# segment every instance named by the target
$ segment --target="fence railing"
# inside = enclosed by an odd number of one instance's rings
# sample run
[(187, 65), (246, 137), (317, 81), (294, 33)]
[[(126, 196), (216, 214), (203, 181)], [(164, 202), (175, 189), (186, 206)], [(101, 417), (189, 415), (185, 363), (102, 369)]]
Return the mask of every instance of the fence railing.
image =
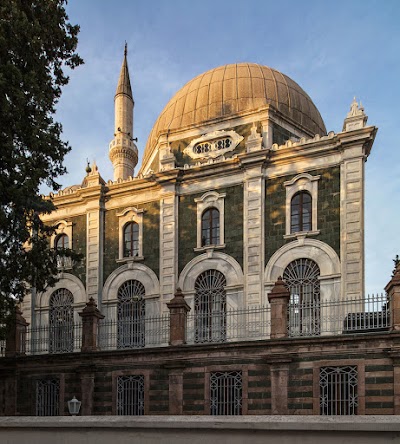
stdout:
[(164, 314), (166, 315), (138, 318), (111, 319), (107, 318), (99, 321), (98, 345), (101, 350), (120, 349), (131, 349), (147, 347), (167, 346), (169, 344), (170, 322), (170, 318), (169, 314)]
[[(287, 312), (287, 336), (291, 338), (330, 335), (340, 335), (375, 332), (389, 330), (392, 326), (390, 302), (385, 294), (356, 299), (334, 300), (295, 303), (289, 302)], [(186, 318), (186, 343), (190, 344), (264, 340), (271, 338), (271, 306), (261, 306), (223, 310), (216, 310), (210, 305), (210, 311), (193, 310)], [(168, 346), (170, 338), (170, 313), (157, 316), (126, 316), (118, 318), (116, 313), (110, 313), (112, 315), (99, 320), (98, 325), (97, 346), (99, 350), (118, 350)], [(20, 344), (16, 353), (37, 354), (56, 354), (78, 352), (82, 350), (82, 322), (73, 323), (60, 319), (57, 324), (37, 327), (28, 327), (15, 331), (19, 335), (15, 343)], [(6, 341), (2, 340), (0, 344), (0, 357), (5, 355)], [(9, 346), (18, 347), (10, 341)], [(185, 333), (183, 327), (182, 332), (183, 342)], [(94, 345), (96, 340), (94, 335)]]
[(363, 333), (387, 330), (391, 325), (389, 305), (386, 293), (379, 295), (370, 295), (364, 298), (312, 302), (290, 303), (288, 307), (288, 334), (290, 337), (303, 336), (315, 336), (327, 334), (332, 335), (337, 335), (353, 333)]
[(228, 342), (250, 340), (268, 339), (270, 335), (270, 307), (261, 306), (238, 309), (231, 309), (224, 311), (199, 312), (187, 316), (186, 340), (188, 344), (199, 343)]
[(33, 355), (40, 354), (57, 354), (77, 352), (81, 351), (82, 337), (82, 324), (78, 322), (76, 323), (63, 323), (59, 325), (41, 326), (39, 327), (27, 328), (24, 341), (22, 341), (25, 345), (25, 353)]

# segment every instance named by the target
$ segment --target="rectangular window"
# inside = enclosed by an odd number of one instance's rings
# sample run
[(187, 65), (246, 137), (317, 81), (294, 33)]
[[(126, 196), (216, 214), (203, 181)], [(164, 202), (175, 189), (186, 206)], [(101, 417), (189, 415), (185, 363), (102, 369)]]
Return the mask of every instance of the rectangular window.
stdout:
[(231, 371), (229, 372), (213, 372), (210, 376), (210, 415), (242, 415), (242, 371)]
[(117, 415), (144, 415), (144, 375), (131, 375), (129, 376), (121, 376), (117, 378)]
[(59, 416), (60, 391), (60, 383), (59, 379), (45, 379), (36, 381), (36, 416)]
[(345, 366), (341, 367), (322, 367), (320, 370), (320, 415), (357, 415), (358, 400), (357, 387), (358, 374), (356, 366)]

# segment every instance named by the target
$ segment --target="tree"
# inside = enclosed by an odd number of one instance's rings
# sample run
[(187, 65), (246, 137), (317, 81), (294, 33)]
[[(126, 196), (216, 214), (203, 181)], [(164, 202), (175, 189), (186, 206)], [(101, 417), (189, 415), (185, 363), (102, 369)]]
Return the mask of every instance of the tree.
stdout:
[[(55, 192), (61, 187), (55, 179), (66, 172), (62, 160), (70, 149), (69, 144), (61, 140), (62, 126), (54, 120), (55, 106), (61, 95), (61, 88), (70, 81), (64, 70), (73, 69), (84, 62), (76, 52), (79, 27), (71, 25), (65, 10), (66, 0), (8, 0), (0, 3), (0, 214), (0, 315), (7, 313), (13, 313), (15, 302), (21, 300), (28, 289), (33, 286), (40, 292), (48, 285), (54, 285), (57, 273), (56, 252), (49, 249), (48, 238), (54, 231), (55, 227), (46, 226), (40, 219), (40, 214), (51, 212), (54, 208), (52, 201), (39, 194), (39, 187), (45, 183)], [(62, 251), (68, 256), (74, 253)]]

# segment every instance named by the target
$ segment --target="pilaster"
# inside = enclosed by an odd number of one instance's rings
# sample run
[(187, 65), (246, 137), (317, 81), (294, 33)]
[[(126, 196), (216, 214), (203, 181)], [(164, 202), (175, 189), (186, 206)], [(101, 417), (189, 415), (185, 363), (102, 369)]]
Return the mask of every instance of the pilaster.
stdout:
[(100, 306), (102, 300), (103, 260), (103, 244), (104, 222), (104, 207), (99, 195), (98, 198), (89, 207), (86, 212), (87, 222), (87, 227), (86, 268), (86, 290), (88, 299), (92, 298), (98, 301)]
[[(177, 261), (178, 251), (177, 244), (178, 208), (177, 197), (174, 183), (165, 183), (161, 192), (160, 207), (160, 302), (165, 302), (169, 300), (173, 297), (175, 291), (177, 276)], [(165, 304), (160, 304), (165, 308)]]
[(264, 179), (261, 171), (262, 167), (258, 165), (246, 170), (244, 184), (244, 218), (243, 222), (244, 226), (244, 266), (245, 286), (246, 304), (262, 304), (263, 284), (264, 256)]
[(364, 168), (365, 156), (363, 150), (362, 144), (359, 143), (345, 148), (343, 152), (343, 160), (341, 166), (341, 194), (340, 198), (341, 204), (341, 267), (342, 281), (341, 298), (358, 298), (364, 296)]

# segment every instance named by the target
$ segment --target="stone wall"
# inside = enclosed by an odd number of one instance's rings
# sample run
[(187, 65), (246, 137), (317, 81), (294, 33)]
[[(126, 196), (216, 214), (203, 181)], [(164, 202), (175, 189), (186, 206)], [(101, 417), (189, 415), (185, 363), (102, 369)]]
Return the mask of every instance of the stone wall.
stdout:
[[(306, 172), (312, 175), (320, 175), (321, 177), (318, 183), (318, 227), (320, 234), (312, 237), (331, 246), (340, 258), (340, 167), (332, 167), (332, 168), (310, 171)], [(284, 240), (286, 217), (286, 193), (284, 182), (291, 180), (295, 176), (291, 175), (266, 180), (265, 217), (265, 257), (267, 263), (275, 251), (293, 239)]]
[[(400, 395), (396, 378), (396, 355), (392, 355), (400, 338), (400, 333), (377, 333), (372, 335), (350, 335), (342, 337), (320, 337), (196, 345), (189, 345), (139, 349), (52, 355), (30, 356), (0, 359), (0, 416), (7, 414), (35, 415), (35, 384), (38, 379), (60, 379), (60, 415), (67, 415), (66, 402), (74, 396), (85, 401), (85, 415), (116, 415), (116, 379), (122, 375), (143, 375), (145, 382), (145, 415), (166, 415), (170, 413), (192, 415), (206, 415), (210, 413), (210, 372), (242, 371), (242, 415), (288, 414), (293, 415), (319, 415), (320, 393), (319, 371), (322, 366), (357, 366), (358, 414), (377, 415), (399, 414)], [(93, 389), (87, 384), (88, 378), (93, 380)]]
[[(239, 185), (226, 188), (214, 190), (221, 194), (226, 192), (225, 203), (225, 242), (226, 246), (222, 251), (231, 256), (243, 267), (243, 186)], [(179, 242), (179, 274), (188, 262), (202, 252), (197, 253), (193, 251), (197, 244), (197, 207), (194, 199), (200, 197), (205, 193), (200, 193), (192, 195), (179, 197), (179, 232), (178, 236)]]
[(74, 216), (76, 217), (71, 218), (72, 223), (73, 243), (73, 248), (75, 252), (82, 255), (82, 259), (79, 263), (75, 264), (71, 273), (73, 274), (81, 280), (84, 286), (86, 285), (86, 246), (87, 228), (86, 215)]

